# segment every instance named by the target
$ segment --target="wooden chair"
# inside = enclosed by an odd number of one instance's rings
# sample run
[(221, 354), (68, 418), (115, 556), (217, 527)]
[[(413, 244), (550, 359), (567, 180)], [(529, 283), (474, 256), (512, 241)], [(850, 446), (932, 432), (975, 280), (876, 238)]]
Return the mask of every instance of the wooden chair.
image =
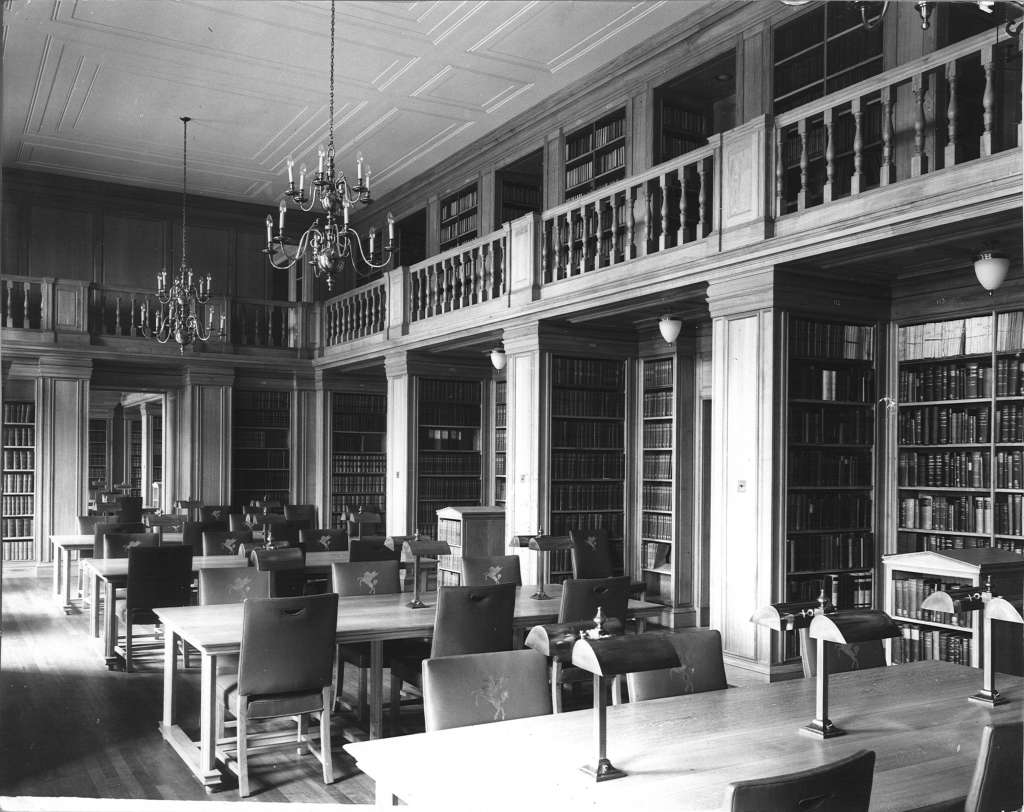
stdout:
[(199, 571), (199, 605), (239, 603), (248, 598), (255, 597), (266, 598), (270, 597), (270, 571), (261, 571), (249, 566), (240, 566), (227, 568), (203, 569)]
[[(331, 711), (338, 595), (330, 594), (284, 598), (250, 598), (243, 603), (243, 622), (237, 675), (222, 674), (217, 677), (218, 694), (224, 699), (220, 706), (235, 716), (237, 737), (236, 760), (240, 797), (249, 797), (248, 752), (261, 745), (249, 743), (251, 722), (285, 716), (298, 716), (297, 741), (300, 748), (306, 747), (321, 763), (324, 783), (334, 783), (331, 749)], [(318, 751), (307, 733), (308, 718), (317, 715), (320, 723), (320, 741)]]
[(522, 585), (520, 561), (519, 556), (492, 555), (494, 556), (462, 556), (462, 586), (475, 586), (504, 583), (512, 583), (518, 586)]
[(204, 530), (202, 534), (202, 552), (204, 556), (225, 555), (238, 555), (241, 544), (253, 542), (252, 532), (246, 531), (233, 532), (229, 530)]
[[(608, 532), (605, 528), (572, 528), (568, 530), (571, 546), (571, 555), (573, 578), (586, 579), (611, 577), (614, 573), (611, 549)], [(646, 592), (646, 584), (641, 582), (631, 582), (630, 587), (630, 596), (643, 599)]]
[(369, 537), (357, 538), (349, 536), (349, 559), (354, 562), (390, 560), (400, 561), (402, 549), (400, 545), (388, 546), (386, 537)]
[(272, 597), (294, 597), (303, 595), (306, 581), (305, 566), (305, 554), (297, 546), (277, 549), (255, 549), (252, 553), (253, 564), (259, 571), (268, 571), (270, 575)]
[(185, 518), (181, 516), (175, 515), (144, 514), (143, 519), (143, 523), (147, 526), (152, 528), (157, 527), (161, 528), (161, 533), (183, 533)]
[(727, 789), (724, 808), (728, 812), (763, 812), (767, 810), (815, 810), (819, 812), (866, 812), (869, 808), (875, 760), (875, 751), (861, 750), (840, 760), (806, 770), (780, 775), (731, 783)]
[(264, 525), (264, 532), (265, 540), (271, 543), (276, 547), (282, 546), (299, 547), (300, 538), (301, 522), (293, 521), (276, 517)]
[(347, 524), (348, 533), (350, 539), (361, 538), (365, 536), (377, 536), (383, 534), (383, 518), (379, 513), (360, 510), (358, 513), (350, 514)]
[(316, 506), (311, 504), (293, 505), (286, 504), (284, 507), (284, 516), (286, 520), (299, 523), (297, 526), (301, 529), (314, 528), (317, 521), (317, 511)]
[(138, 523), (142, 521), (142, 503), (143, 501), (141, 496), (119, 496), (117, 502), (118, 506), (116, 514), (118, 523)]
[(230, 505), (202, 505), (199, 510), (199, 520), (203, 522), (222, 522), (227, 523), (232, 510)]
[(332, 528), (316, 528), (312, 529), (299, 529), (299, 545), (305, 552), (345, 551), (349, 549), (347, 530)]
[(427, 659), (422, 664), (422, 676), (425, 728), (427, 732), (450, 728), (550, 714), (552, 709), (547, 683), (547, 668), (544, 656), (528, 648), (519, 650), (458, 655)]
[[(511, 583), (486, 586), (443, 586), (438, 589), (434, 633), (430, 644), (429, 657), (434, 658), (463, 654), (512, 650), (516, 586)], [(400, 729), (401, 689), (404, 681), (420, 688), (422, 681), (422, 664), (424, 657), (414, 651), (411, 655), (391, 657), (391, 720), (393, 732)]]
[(981, 746), (966, 801), (962, 808), (966, 812), (998, 812), (1002, 810), (1019, 810), (1024, 804), (1024, 783), (1021, 766), (1024, 761), (1024, 722), (1015, 721), (988, 725), (983, 729)]
[(728, 687), (724, 666), (720, 631), (712, 629), (684, 629), (667, 635), (680, 659), (680, 666), (669, 669), (627, 673), (626, 679), (630, 702), (723, 689)]
[(104, 536), (108, 533), (139, 533), (147, 531), (145, 525), (137, 523), (98, 522), (94, 527), (93, 549), (92, 554), (94, 558), (104, 558)]
[(129, 558), (131, 550), (140, 547), (159, 547), (160, 534), (149, 532), (136, 532), (132, 533), (104, 533), (103, 559)]
[[(341, 597), (376, 594), (399, 594), (401, 590), (398, 561), (386, 561), (354, 562), (335, 562), (332, 566), (331, 582), (333, 591)], [(347, 663), (359, 668), (357, 703), (355, 707), (356, 716), (361, 721), (368, 717), (367, 685), (370, 662), (370, 643), (349, 643), (338, 646), (338, 680), (337, 695), (341, 697), (344, 686), (344, 667)], [(388, 645), (389, 640), (385, 645), (385, 663), (387, 663), (394, 647)]]
[[(160, 546), (136, 546), (128, 550), (128, 576), (124, 601), (117, 601), (117, 617), (125, 628), (124, 646), (121, 652), (125, 662), (125, 671), (132, 672), (133, 666), (134, 627), (138, 624), (155, 624), (159, 621), (152, 609), (188, 605), (190, 601), (192, 577), (192, 550), (184, 545)], [(187, 650), (185, 656), (185, 667), (188, 667)]]
[(109, 519), (105, 516), (97, 515), (78, 516), (79, 533), (83, 535), (91, 535), (95, 533), (95, 526), (100, 523), (108, 523)]
[(203, 533), (210, 531), (228, 531), (227, 523), (218, 519), (209, 521), (188, 521), (183, 524), (182, 531), (182, 545), (190, 547), (195, 555), (203, 555)]

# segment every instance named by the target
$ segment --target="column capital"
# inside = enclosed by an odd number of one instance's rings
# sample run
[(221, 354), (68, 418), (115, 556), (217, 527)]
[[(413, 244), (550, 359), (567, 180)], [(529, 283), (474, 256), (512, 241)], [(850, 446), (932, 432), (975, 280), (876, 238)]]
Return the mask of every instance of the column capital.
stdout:
[(406, 350), (388, 352), (384, 358), (385, 366), (385, 371), (387, 379), (399, 378), (410, 374), (409, 365), (409, 354)]
[(81, 379), (90, 380), (92, 375), (93, 364), (91, 359), (70, 358), (47, 356), (39, 357), (38, 366), (38, 375), (41, 377), (71, 379)]
[(531, 322), (524, 324), (518, 324), (505, 328), (503, 332), (503, 342), (505, 350), (508, 355), (532, 352), (539, 352), (541, 348), (541, 332), (539, 322)]
[(775, 297), (776, 271), (775, 267), (768, 267), (713, 280), (708, 284), (706, 298), (711, 319), (761, 311), (776, 306)]

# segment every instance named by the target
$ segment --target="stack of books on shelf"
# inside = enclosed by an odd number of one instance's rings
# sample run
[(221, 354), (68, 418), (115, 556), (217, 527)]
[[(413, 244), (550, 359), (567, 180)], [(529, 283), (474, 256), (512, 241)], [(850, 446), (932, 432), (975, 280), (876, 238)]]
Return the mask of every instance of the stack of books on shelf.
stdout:
[(899, 624), (902, 636), (891, 641), (891, 661), (893, 665), (918, 661), (939, 660), (965, 665), (971, 665), (971, 639), (969, 635), (938, 629), (931, 629), (909, 624)]
[(900, 500), (900, 524), (901, 528), (987, 534), (992, 534), (994, 525), (992, 497), (972, 494), (952, 495), (922, 495), (914, 497), (905, 497)]
[(790, 347), (793, 353), (798, 356), (825, 359), (869, 360), (873, 359), (874, 328), (870, 325), (847, 324), (827, 322), (797, 318), (792, 318), (791, 323)]
[(818, 535), (808, 538), (795, 537), (786, 539), (786, 555), (789, 572), (869, 568), (873, 566), (873, 541), (871, 533), (832, 533)]

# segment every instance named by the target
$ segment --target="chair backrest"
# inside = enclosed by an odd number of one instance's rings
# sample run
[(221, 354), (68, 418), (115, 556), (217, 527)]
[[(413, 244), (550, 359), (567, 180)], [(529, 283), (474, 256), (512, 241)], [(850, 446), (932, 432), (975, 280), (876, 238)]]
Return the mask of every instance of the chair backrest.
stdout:
[(315, 505), (311, 504), (287, 504), (283, 507), (285, 520), (301, 523), (297, 526), (301, 528), (314, 528), (317, 520), (317, 510)]
[(200, 521), (206, 522), (215, 521), (227, 523), (231, 512), (231, 505), (205, 505), (200, 507)]
[(312, 529), (299, 529), (299, 546), (307, 552), (342, 551), (348, 550), (348, 536), (346, 530), (335, 528), (316, 528)]
[(627, 685), (630, 701), (638, 701), (728, 688), (725, 674), (720, 631), (713, 629), (694, 629), (681, 630), (667, 635), (680, 659), (680, 666), (667, 669), (627, 673)]
[(97, 558), (102, 558), (104, 554), (104, 535), (108, 533), (137, 533), (146, 531), (145, 525), (138, 523), (129, 523), (103, 522), (95, 523), (93, 534), (93, 556)]
[(441, 586), (438, 591), (434, 633), (431, 646), (431, 657), (441, 657), (450, 655), (512, 650), (512, 627), (515, 605), (516, 585), (509, 583), (489, 586)]
[(549, 714), (553, 711), (548, 681), (547, 659), (531, 648), (511, 651), (491, 652), (449, 656), (425, 660), (422, 664), (422, 680), (425, 729), (429, 731)]
[(160, 527), (164, 533), (182, 533), (184, 528), (185, 518), (179, 515), (144, 514), (143, 521), (148, 527)]
[(308, 694), (319, 692), (333, 681), (338, 596), (332, 592), (327, 594), (284, 598), (250, 598), (243, 603), (243, 617), (238, 674), (238, 693), (252, 698), (267, 695)]
[(370, 561), (368, 562), (336, 562), (332, 564), (332, 590), (340, 596), (348, 596), (378, 594), (395, 594), (401, 592), (399, 573), (399, 561)]
[(251, 523), (247, 522), (245, 513), (229, 513), (229, 530), (234, 532), (249, 531), (257, 528), (258, 526), (256, 522)]
[(613, 575), (610, 546), (607, 530), (602, 528), (596, 529), (569, 529), (573, 575), (575, 579), (590, 578), (605, 578)]
[(373, 536), (378, 535), (383, 532), (383, 519), (381, 515), (373, 512), (364, 511), (355, 514), (351, 514), (347, 522), (347, 527), (350, 538), (360, 538), (368, 535)]
[(462, 556), (462, 584), (466, 586), (474, 586), (504, 583), (512, 583), (518, 586), (522, 584), (520, 562), (519, 556), (495, 555), (491, 556)]
[(131, 550), (140, 547), (155, 547), (159, 546), (160, 537), (158, 533), (152, 532), (134, 532), (130, 533), (105, 533), (103, 544), (103, 559), (128, 558)]
[(867, 812), (870, 800), (875, 759), (875, 751), (861, 750), (849, 756), (834, 762), (798, 772), (731, 783), (727, 789), (724, 809), (730, 812), (762, 812), (766, 810), (816, 810), (822, 812)]
[(292, 547), (298, 547), (300, 534), (300, 522), (295, 522), (281, 518), (275, 517), (275, 519), (266, 523), (264, 532), (270, 534), (270, 538), (275, 546), (286, 544)]
[(192, 572), (192, 550), (184, 545), (172, 545), (161, 547), (135, 547), (129, 550), (126, 600), (128, 609), (146, 609), (189, 605), (191, 596)]
[(248, 598), (270, 598), (270, 573), (247, 566), (238, 567), (206, 569), (199, 570), (199, 601), (201, 605), (239, 603)]
[(981, 745), (972, 780), (964, 807), (964, 812), (992, 812), (1020, 809), (1024, 803), (1024, 783), (1021, 766), (1024, 761), (1024, 721), (1011, 721), (987, 726), (983, 729)]
[(563, 582), (558, 622), (562, 623), (583, 620), (590, 620), (596, 615), (598, 607), (601, 607), (606, 618), (617, 618), (624, 623), (629, 596), (630, 582), (628, 576), (616, 576), (607, 578), (589, 579), (569, 579)]
[(207, 531), (224, 531), (228, 530), (226, 522), (218, 520), (212, 520), (210, 521), (188, 521), (183, 524), (182, 533), (182, 545), (191, 547), (195, 555), (199, 555), (203, 554), (203, 533)]
[(251, 531), (233, 532), (229, 530), (205, 530), (202, 534), (202, 549), (203, 555), (238, 555), (239, 547), (242, 543), (254, 541)]
[(79, 533), (85, 535), (93, 535), (95, 532), (95, 526), (99, 523), (107, 522), (107, 517), (100, 515), (87, 515), (78, 517)]
[(349, 555), (350, 561), (375, 561), (390, 560), (399, 561), (401, 558), (402, 546), (397, 544), (389, 546), (387, 542), (387, 537), (381, 536), (365, 536), (361, 538), (355, 538), (350, 535), (349, 540)]
[(122, 496), (118, 498), (118, 508), (116, 514), (120, 523), (137, 523), (142, 521), (142, 503), (143, 501), (141, 496)]
[(270, 572), (272, 597), (285, 597), (302, 596), (306, 583), (305, 564), (305, 555), (299, 547), (286, 547), (275, 549), (256, 549), (252, 551), (253, 563), (258, 570)]

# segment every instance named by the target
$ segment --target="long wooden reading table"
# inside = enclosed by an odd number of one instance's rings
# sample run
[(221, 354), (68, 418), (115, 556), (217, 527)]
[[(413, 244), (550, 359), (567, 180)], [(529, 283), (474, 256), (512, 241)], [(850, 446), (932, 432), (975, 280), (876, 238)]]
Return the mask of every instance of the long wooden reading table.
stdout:
[(53, 546), (53, 588), (62, 609), (68, 614), (73, 608), (71, 593), (71, 576), (72, 552), (92, 551), (94, 539), (93, 534), (56, 534), (49, 537)]
[[(239, 652), (242, 622), (242, 608), (240, 603), (201, 607), (180, 607), (155, 610), (164, 627), (165, 662), (162, 734), (209, 790), (220, 785), (220, 774), (216, 767), (215, 710), (217, 695), (215, 688), (217, 657)], [(433, 636), (437, 593), (424, 594), (428, 607), (417, 609), (408, 608), (409, 593), (339, 598), (337, 637), (339, 643), (369, 642), (371, 650), (369, 688), (370, 738), (378, 738), (382, 735), (383, 681), (383, 642), (387, 640)], [(175, 721), (176, 637), (199, 649), (201, 656), (201, 688), (200, 739), (198, 746)], [(528, 597), (536, 591), (536, 586), (522, 586), (517, 589), (514, 624), (518, 629), (556, 621), (562, 587), (555, 585), (546, 587), (552, 598), (542, 601)], [(629, 613), (637, 618), (659, 615), (664, 607), (659, 604), (630, 600)]]
[(810, 678), (619, 705), (608, 709), (608, 758), (628, 776), (598, 784), (578, 768), (595, 760), (593, 711), (586, 710), (344, 745), (362, 771), (377, 781), (377, 804), (391, 805), (393, 795), (420, 809), (480, 809), (496, 802), (501, 808), (526, 809), (556, 800), (560, 808), (720, 810), (729, 782), (802, 770), (866, 749), (877, 752), (871, 810), (907, 810), (966, 796), (985, 724), (1024, 718), (1024, 679), (1000, 675), (998, 686), (1011, 703), (991, 708), (966, 700), (982, 683), (982, 671), (937, 660), (851, 672), (830, 677), (830, 718), (847, 734), (824, 741), (797, 731), (814, 716), (815, 680)]

